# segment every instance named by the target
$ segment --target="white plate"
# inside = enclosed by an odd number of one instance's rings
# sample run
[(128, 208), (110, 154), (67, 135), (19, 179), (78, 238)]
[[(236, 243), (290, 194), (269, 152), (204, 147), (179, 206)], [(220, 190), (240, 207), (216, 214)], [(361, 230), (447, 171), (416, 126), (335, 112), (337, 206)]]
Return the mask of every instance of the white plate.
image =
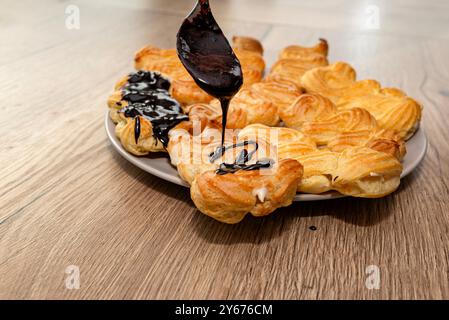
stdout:
[[(180, 178), (175, 167), (174, 168), (171, 164), (167, 153), (154, 153), (144, 157), (137, 157), (127, 152), (122, 146), (120, 142), (115, 135), (115, 124), (109, 119), (109, 112), (105, 113), (105, 126), (107, 135), (113, 146), (123, 157), (133, 164), (141, 169), (167, 181), (186, 187), (190, 186)], [(417, 167), (424, 157), (427, 149), (427, 139), (422, 129), (418, 129), (412, 138), (408, 140), (406, 144), (407, 152), (403, 162), (403, 170), (401, 178), (409, 174), (413, 169)], [(333, 199), (345, 196), (335, 192), (329, 192), (322, 194), (296, 194), (294, 201), (311, 201)]]

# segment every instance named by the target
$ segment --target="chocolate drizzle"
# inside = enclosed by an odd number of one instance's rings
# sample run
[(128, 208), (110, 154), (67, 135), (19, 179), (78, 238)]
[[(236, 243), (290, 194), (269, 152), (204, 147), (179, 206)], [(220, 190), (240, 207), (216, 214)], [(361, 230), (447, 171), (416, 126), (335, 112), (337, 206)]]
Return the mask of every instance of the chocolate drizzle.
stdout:
[(223, 114), (222, 119), (222, 146), (224, 142), (228, 105), (231, 99), (238, 91), (243, 83), (243, 76), (240, 63), (228, 41), (212, 15), (208, 0), (198, 0), (197, 4), (191, 13), (184, 21), (179, 30), (177, 37), (177, 50), (179, 58), (186, 69), (201, 89), (220, 100)]
[(168, 91), (170, 87), (170, 83), (169, 80), (163, 77), (158, 73), (140, 70), (129, 75), (128, 82), (125, 88), (127, 88), (142, 91), (150, 91), (156, 89), (162, 89)]
[(250, 171), (251, 170), (257, 170), (263, 168), (270, 168), (273, 164), (271, 159), (261, 159), (263, 160), (258, 160), (256, 163), (248, 165), (246, 164), (241, 164), (231, 163), (233, 164), (224, 163), (220, 164), (220, 166), (216, 171), (217, 174), (222, 175), (229, 173), (233, 173), (240, 170)]
[(188, 119), (188, 116), (183, 113), (179, 103), (169, 95), (168, 90), (170, 86), (169, 80), (161, 76), (159, 73), (147, 71), (139, 71), (129, 75), (128, 81), (122, 88), (122, 100), (127, 101), (129, 105), (119, 110), (127, 117), (135, 118), (135, 138), (137, 143), (140, 135), (141, 125), (139, 115), (150, 121), (153, 127), (153, 136), (156, 138), (166, 147), (168, 143), (168, 131), (180, 122)]
[(138, 142), (138, 140), (140, 136), (140, 117), (138, 116), (136, 117), (135, 118), (135, 125), (134, 130), (135, 128), (134, 132), (136, 145)]
[(273, 164), (273, 160), (269, 159), (263, 159), (259, 160), (252, 164), (247, 164), (251, 159), (258, 149), (258, 144), (254, 141), (245, 141), (231, 145), (225, 146), (223, 145), (219, 147), (213, 152), (209, 154), (209, 161), (213, 162), (223, 156), (223, 155), (227, 150), (250, 145), (255, 146), (250, 152), (245, 148), (238, 154), (234, 163), (221, 163), (219, 167), (216, 171), (217, 174), (222, 175), (229, 173), (233, 173), (242, 170), (248, 171), (253, 170), (264, 168), (270, 168)]

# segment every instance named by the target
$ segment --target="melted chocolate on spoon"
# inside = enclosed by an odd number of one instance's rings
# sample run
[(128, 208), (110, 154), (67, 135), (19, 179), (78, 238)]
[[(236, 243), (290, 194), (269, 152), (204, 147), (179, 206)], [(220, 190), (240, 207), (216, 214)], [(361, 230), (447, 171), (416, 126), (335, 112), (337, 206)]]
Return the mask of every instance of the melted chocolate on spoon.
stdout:
[(223, 147), (228, 109), (230, 100), (238, 91), (243, 83), (243, 76), (240, 63), (228, 41), (212, 15), (208, 0), (198, 0), (197, 4), (190, 14), (184, 21), (179, 30), (177, 37), (177, 49), (178, 55), (182, 63), (198, 85), (198, 86), (211, 95), (219, 99), (221, 103), (222, 113), (222, 147)]

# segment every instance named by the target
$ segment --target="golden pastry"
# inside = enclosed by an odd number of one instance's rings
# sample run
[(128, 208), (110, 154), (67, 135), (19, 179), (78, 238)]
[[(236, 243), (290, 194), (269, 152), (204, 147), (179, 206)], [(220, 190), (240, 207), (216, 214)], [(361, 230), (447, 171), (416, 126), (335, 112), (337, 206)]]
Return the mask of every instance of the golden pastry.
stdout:
[(114, 123), (119, 123), (120, 119), (118, 112), (119, 110), (128, 105), (128, 101), (123, 101), (122, 99), (123, 95), (121, 91), (117, 90), (112, 93), (109, 97), (107, 102), (109, 109), (109, 115), (111, 119)]
[[(296, 98), (300, 96), (301, 92), (293, 83), (286, 81), (264, 81), (253, 84), (247, 88), (241, 89), (234, 97), (231, 101), (229, 107), (227, 128), (234, 129), (244, 128), (248, 125), (257, 123), (272, 126), (278, 126), (280, 121), (278, 110), (292, 103)], [(221, 109), (218, 100), (213, 100), (210, 103), (212, 109), (216, 110), (216, 113), (221, 115)]]
[(251, 51), (257, 53), (262, 56), (264, 51), (262, 44), (256, 39), (254, 38), (243, 36), (233, 36), (232, 40), (233, 48), (234, 49), (247, 51)]
[(418, 128), (421, 117), (422, 107), (418, 102), (407, 96), (401, 91), (397, 89), (386, 88), (381, 89), (379, 85), (376, 89), (365, 94), (355, 94), (350, 91), (339, 99), (337, 107), (340, 109), (345, 109), (357, 107), (362, 107), (369, 111), (376, 119), (380, 127), (393, 130), (403, 139), (409, 139)]
[(256, 52), (239, 49), (234, 49), (234, 51), (239, 60), (241, 64), (243, 75), (244, 82), (243, 85), (245, 88), (254, 83), (261, 81), (265, 68), (265, 63), (262, 55)]
[(315, 67), (324, 66), (328, 64), (327, 58), (323, 56), (317, 55), (304, 60), (296, 59), (283, 59), (276, 61), (274, 65), (272, 66), (269, 74), (266, 79), (281, 79), (288, 80), (294, 82), (299, 88), (301, 85), (301, 78), (305, 72)]
[[(292, 158), (296, 160), (302, 164), (304, 168), (303, 178), (298, 186), (297, 190), (300, 192), (316, 194), (322, 193), (333, 189), (332, 186), (332, 176), (337, 167), (338, 154), (324, 149), (322, 150), (317, 150), (306, 153), (301, 153), (296, 150), (290, 149), (289, 152)], [(285, 152), (284, 148), (279, 148), (279, 156), (282, 160), (284, 156), (283, 152)]]
[(321, 95), (315, 94), (302, 94), (292, 103), (286, 105), (282, 108), (279, 109), (279, 113), (280, 117), (287, 127), (294, 128), (300, 130), (305, 122), (320, 121), (324, 121), (336, 115), (337, 111), (337, 107), (328, 99)]
[[(209, 127), (212, 122), (213, 127), (221, 129), (222, 125), (222, 110), (219, 103), (215, 99), (212, 103), (208, 104), (196, 104), (188, 106), (184, 108), (185, 112), (189, 114), (189, 118), (193, 119), (198, 118), (202, 120), (200, 121), (205, 121), (209, 122)], [(227, 122), (226, 129), (237, 129), (245, 127), (248, 123), (248, 112), (244, 109), (240, 108), (238, 105), (234, 104), (229, 108), (227, 116)]]
[[(375, 119), (367, 110), (360, 108), (345, 109), (340, 110), (328, 99), (318, 94), (304, 94), (298, 98), (295, 102), (280, 110), (279, 113), (281, 118), (287, 126), (299, 130), (314, 139), (318, 145), (329, 147), (330, 151), (341, 152), (346, 148), (352, 146), (367, 146), (372, 147), (379, 151), (387, 152), (396, 156), (400, 159), (405, 155), (405, 146), (403, 140), (400, 135), (391, 130), (381, 128)], [(381, 143), (375, 141), (380, 139), (384, 142)]]
[[(230, 102), (229, 111), (229, 123), (228, 128), (242, 128), (249, 124), (258, 123), (264, 124), (270, 126), (274, 126), (278, 125), (280, 120), (278, 114), (277, 107), (269, 100), (257, 94), (251, 89), (241, 89)], [(242, 122), (237, 122), (234, 114), (238, 111), (245, 113), (246, 122), (242, 126)], [(215, 100), (210, 103), (219, 109), (219, 100)], [(236, 125), (236, 123), (240, 124)]]
[(249, 87), (253, 84), (258, 82), (262, 80), (263, 75), (263, 71), (256, 70), (252, 69), (248, 69), (242, 66), (242, 71), (244, 80), (241, 89), (245, 89)]
[[(302, 93), (293, 83), (287, 82), (277, 82), (265, 80), (261, 82), (252, 84), (252, 85), (239, 91), (230, 102), (229, 110), (230, 118), (229, 128), (241, 128), (254, 123), (258, 123), (270, 126), (278, 126), (280, 121), (278, 110), (286, 105), (290, 104), (297, 97)], [(219, 102), (216, 100), (211, 102), (217, 109), (219, 106)], [(245, 121), (243, 121), (242, 114), (245, 114)], [(240, 115), (237, 118), (236, 114)]]
[[(239, 129), (253, 123), (261, 123), (272, 126), (279, 124), (279, 117), (277, 113), (277, 108), (270, 102), (259, 97), (248, 90), (244, 89), (239, 92), (231, 101), (228, 112), (226, 129)], [(219, 101), (215, 99), (208, 104), (195, 104), (184, 107), (183, 110), (190, 115), (194, 112), (195, 116), (209, 121), (213, 121), (216, 125), (221, 127), (222, 119), (222, 112)]]
[[(258, 123), (270, 126), (275, 126), (279, 124), (280, 120), (278, 113), (278, 109), (286, 106), (300, 96), (301, 92), (294, 84), (287, 82), (262, 81), (262, 82), (253, 84), (249, 88), (240, 90), (231, 101), (229, 106), (227, 128), (234, 129), (243, 128), (251, 124)], [(200, 113), (202, 109), (207, 112), (215, 111), (213, 112), (217, 117), (216, 122), (221, 121), (221, 109), (218, 100), (214, 100), (209, 103), (210, 107), (204, 107), (197, 109)], [(184, 107), (184, 111), (190, 114), (190, 109)]]
[(155, 71), (160, 73), (169, 78), (171, 82), (170, 94), (183, 105), (194, 103), (208, 102), (213, 98), (199, 88), (183, 66), (177, 55), (176, 49), (162, 49), (152, 46), (146, 46), (138, 51), (135, 55), (135, 69), (140, 70)]
[[(204, 171), (217, 169), (217, 164), (209, 161), (208, 155), (221, 145), (221, 131), (207, 125), (202, 127), (199, 121), (195, 120), (181, 123), (169, 132), (170, 137), (167, 149), (172, 165), (176, 167), (181, 178), (189, 184), (194, 180), (195, 176)], [(224, 139), (227, 144), (231, 144), (235, 141), (232, 137)]]
[[(241, 221), (248, 212), (255, 216), (264, 216), (269, 214), (279, 207), (287, 206), (291, 204), (296, 193), (296, 189), (302, 175), (302, 166), (296, 160), (290, 159), (285, 159), (274, 165), (272, 169), (242, 170), (233, 173), (220, 175), (213, 171), (207, 171), (197, 176), (194, 180), (191, 187), (191, 198), (199, 210), (205, 214), (217, 220), (227, 223), (237, 223)], [(265, 170), (270, 171), (270, 173), (261, 174)]]
[(356, 108), (347, 110), (341, 111), (326, 120), (305, 122), (302, 126), (300, 130), (314, 139), (318, 145), (326, 145), (337, 135), (342, 132), (352, 132), (364, 130), (368, 130), (372, 131), (377, 129), (377, 124), (375, 119), (366, 109)]
[(395, 191), (400, 183), (400, 175), (402, 171), (402, 165), (395, 157), (389, 154), (364, 147), (355, 147), (344, 150), (339, 156), (337, 168), (333, 175), (333, 188), (343, 194), (358, 197), (362, 197), (373, 198), (382, 197)]
[(313, 47), (290, 46), (282, 50), (279, 56), (279, 58), (271, 68), (269, 75), (267, 77), (268, 80), (287, 80), (293, 82), (299, 87), (301, 87), (301, 78), (306, 71), (316, 67), (328, 65), (327, 55), (328, 49), (327, 42), (320, 38), (320, 43)]
[(304, 57), (308, 57), (315, 54), (327, 57), (328, 53), (328, 42), (324, 39), (319, 39), (319, 43), (312, 47), (304, 47), (297, 45), (292, 45), (285, 48), (281, 51), (279, 55), (279, 59), (303, 59)]
[(128, 118), (123, 116), (123, 120), (118, 122), (115, 132), (123, 147), (129, 152), (138, 156), (142, 156), (152, 152), (164, 151), (164, 146), (153, 134), (153, 127), (150, 121), (141, 116), (137, 116), (133, 118)]
[(191, 76), (187, 74), (182, 78), (173, 79), (171, 83), (171, 87), (170, 92), (171, 96), (181, 103), (184, 106), (197, 103), (208, 103), (214, 98), (208, 94), (199, 87), (194, 81)]
[(154, 71), (158, 72), (169, 78), (170, 80), (184, 78), (189, 75), (187, 71), (186, 71), (178, 57), (175, 49), (162, 49), (152, 46), (147, 46), (139, 50), (135, 55), (135, 69), (139, 70)]
[(302, 192), (315, 194), (325, 192), (331, 190), (335, 190), (343, 194), (358, 197), (365, 197), (369, 198), (382, 197), (395, 191), (399, 184), (402, 170), (402, 165), (396, 157), (388, 153), (382, 152), (366, 147), (348, 147), (343, 152), (339, 153), (324, 149), (307, 152), (296, 151), (293, 147), (287, 148), (287, 153), (283, 148), (279, 148), (279, 158), (282, 159), (286, 156), (296, 160), (302, 164), (304, 168), (303, 178), (298, 186), (298, 191)]
[(332, 102), (337, 103), (339, 98), (347, 92), (349, 86), (354, 84), (356, 76), (355, 70), (348, 64), (341, 62), (337, 62), (328, 66), (318, 67), (308, 71), (301, 77), (301, 84), (308, 93), (315, 93), (320, 94), (331, 100)]
[[(274, 83), (264, 82), (254, 84), (247, 89), (241, 89), (234, 97), (231, 101), (229, 106), (227, 123), (226, 127), (229, 129), (240, 129), (254, 123), (264, 124), (270, 126), (275, 126), (279, 124), (278, 106), (284, 106), (296, 98), (300, 93), (294, 85), (283, 83)], [(184, 111), (190, 115), (193, 109), (198, 117), (212, 121), (219, 126), (222, 120), (220, 102), (215, 99), (210, 102), (208, 107), (204, 104), (194, 104), (183, 108)]]
[(273, 146), (277, 146), (277, 154), (276, 159), (282, 160), (291, 158), (297, 160), (303, 165), (304, 169), (303, 178), (298, 186), (298, 191), (309, 193), (320, 193), (331, 190), (331, 175), (336, 166), (337, 154), (329, 151), (318, 149), (313, 139), (299, 131), (288, 128), (277, 127), (275, 128), (257, 124), (248, 126), (240, 131), (238, 135), (239, 140), (260, 140), (269, 142)]
[(305, 135), (301, 132), (297, 130), (292, 129), (283, 127), (269, 127), (265, 125), (259, 124), (253, 124), (247, 126), (238, 132), (238, 140), (260, 140), (266, 141), (271, 144), (275, 146), (292, 144), (296, 142), (301, 141), (311, 146), (315, 149), (316, 145), (314, 141), (309, 137)]
[[(374, 139), (370, 140), (363, 145), (365, 146), (373, 150), (389, 154), (401, 161), (404, 157), (406, 152), (405, 145), (403, 141), (398, 141), (391, 139), (377, 138), (379, 139)], [(360, 146), (363, 146), (361, 143)]]
[(268, 141), (272, 145), (277, 146), (277, 158), (281, 160), (291, 158), (299, 161), (304, 167), (304, 173), (303, 178), (298, 186), (298, 191), (310, 193), (321, 193), (330, 190), (332, 169), (336, 168), (336, 157), (334, 153), (318, 149), (313, 139), (299, 131), (288, 128), (272, 128), (265, 126), (256, 124), (247, 127), (240, 131), (239, 135), (239, 139), (260, 139)]
[(338, 134), (328, 142), (327, 147), (334, 152), (341, 152), (350, 147), (359, 146), (365, 146), (378, 151), (388, 153), (400, 160), (405, 156), (406, 152), (405, 143), (396, 133), (391, 130), (379, 129), (377, 131), (369, 130), (363, 130), (351, 132), (343, 132)]
[[(402, 170), (399, 160), (400, 145), (392, 139), (391, 132), (378, 131), (377, 135), (371, 135), (371, 140), (367, 139), (364, 143), (368, 146), (347, 145), (338, 152), (329, 148), (318, 148), (313, 139), (306, 134), (290, 128), (274, 128), (256, 124), (243, 128), (238, 135), (239, 140), (245, 139), (266, 141), (277, 148), (277, 161), (284, 159), (295, 159), (303, 165), (304, 169), (303, 177), (298, 187), (299, 192), (316, 194), (332, 190), (342, 191), (358, 197), (376, 197), (383, 193), (387, 194), (392, 192), (397, 187), (396, 182)], [(385, 180), (385, 187), (381, 179), (343, 180), (337, 180), (340, 173), (345, 171), (348, 164), (361, 167), (386, 177), (392, 177)], [(381, 166), (388, 162), (398, 171), (390, 172)], [(333, 181), (338, 181), (335, 187)], [(359, 150), (362, 156), (357, 155)], [(379, 177), (374, 173), (370, 175)], [(360, 138), (356, 142), (361, 143)], [(353, 186), (358, 185), (359, 189)], [(368, 129), (366, 132), (371, 133)]]
[(185, 106), (181, 108), (185, 113), (189, 115), (189, 121), (200, 121), (202, 129), (207, 126), (212, 127), (217, 127), (217, 128), (221, 127), (221, 119), (222, 113), (221, 108), (217, 108), (211, 104), (198, 103)]
[(279, 111), (293, 102), (293, 101), (301, 95), (302, 91), (294, 83), (287, 81), (280, 80), (280, 81), (265, 80), (258, 83), (253, 84), (249, 89), (256, 95), (267, 101), (270, 101)]
[(363, 108), (369, 111), (376, 119), (380, 127), (387, 129), (393, 130), (398, 133), (401, 138), (406, 139), (411, 137), (418, 127), (421, 117), (422, 106), (414, 100), (406, 95), (401, 91), (397, 89), (387, 88), (382, 89), (380, 84), (376, 81), (372, 80), (368, 80), (356, 81), (356, 74), (353, 68), (347, 64), (342, 62), (338, 62), (329, 66), (312, 69), (305, 73), (301, 79), (301, 83), (307, 92), (312, 93), (318, 93), (324, 95), (335, 103), (339, 109)]

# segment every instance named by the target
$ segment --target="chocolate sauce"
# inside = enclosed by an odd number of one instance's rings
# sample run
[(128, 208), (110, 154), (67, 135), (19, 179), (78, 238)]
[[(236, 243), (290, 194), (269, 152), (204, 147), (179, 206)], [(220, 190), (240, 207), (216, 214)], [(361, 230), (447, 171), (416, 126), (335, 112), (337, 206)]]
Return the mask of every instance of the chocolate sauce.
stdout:
[(156, 89), (162, 89), (168, 91), (170, 87), (170, 83), (169, 80), (163, 77), (158, 73), (140, 70), (136, 72), (129, 74), (127, 83), (124, 88), (137, 90), (142, 91), (150, 91)]
[(140, 118), (141, 117), (137, 116), (135, 118), (135, 124), (134, 131), (136, 145), (138, 142), (138, 140), (140, 136)]
[(216, 171), (217, 174), (222, 175), (229, 173), (233, 173), (240, 170), (250, 171), (253, 170), (257, 170), (263, 168), (270, 168), (273, 164), (271, 159), (261, 159), (256, 162), (256, 163), (248, 165), (246, 164), (240, 164), (234, 163), (230, 164), (226, 163), (221, 163), (219, 168)]
[(258, 144), (254, 141), (244, 141), (231, 145), (218, 147), (215, 151), (209, 154), (209, 158), (210, 162), (213, 162), (221, 157), (227, 150), (239, 147), (250, 145), (254, 147), (251, 151), (244, 149), (238, 154), (234, 163), (221, 163), (219, 167), (216, 171), (217, 174), (221, 175), (229, 173), (233, 173), (240, 170), (247, 170), (245, 171), (255, 170), (263, 168), (270, 168), (274, 162), (270, 159), (263, 159), (259, 160), (252, 164), (247, 164), (251, 159), (258, 149)]
[[(246, 153), (245, 159), (247, 160), (240, 163), (244, 163), (250, 160), (252, 156), (258, 149), (258, 145), (255, 141), (247, 140), (249, 141), (245, 141), (231, 145), (226, 146), (222, 145), (221, 147), (217, 147), (215, 151), (214, 151), (209, 154), (209, 161), (212, 163), (216, 160), (220, 158), (227, 150), (233, 149), (239, 147), (250, 145), (254, 146), (253, 151), (252, 149), (249, 153), (246, 148), (241, 151), (243, 152), (244, 150)], [(238, 159), (242, 156), (238, 155), (236, 159)]]
[(146, 71), (139, 71), (129, 75), (128, 81), (122, 88), (122, 100), (127, 101), (129, 105), (119, 110), (127, 117), (135, 118), (135, 138), (137, 143), (140, 135), (141, 125), (139, 116), (146, 118), (152, 123), (153, 129), (153, 135), (166, 147), (168, 143), (168, 131), (181, 121), (188, 120), (188, 116), (183, 113), (179, 103), (169, 95), (168, 89), (170, 88), (170, 84), (169, 80), (161, 76), (159, 73)]
[(222, 111), (222, 145), (223, 147), (227, 117), (227, 112), (231, 98), (237, 93), (243, 83), (243, 76), (240, 63), (228, 41), (212, 15), (208, 0), (198, 0), (197, 4), (181, 26), (177, 35), (177, 49), (178, 55), (182, 63), (199, 87), (214, 97), (220, 100)]

